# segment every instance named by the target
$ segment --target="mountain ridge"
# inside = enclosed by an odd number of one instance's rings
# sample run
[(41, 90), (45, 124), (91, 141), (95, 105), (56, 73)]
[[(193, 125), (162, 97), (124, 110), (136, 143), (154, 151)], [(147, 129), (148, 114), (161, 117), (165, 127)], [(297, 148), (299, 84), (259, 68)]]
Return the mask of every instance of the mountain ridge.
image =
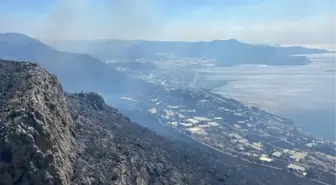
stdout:
[[(87, 54), (79, 54), (59, 51), (35, 39), (23, 34), (13, 33), (9, 33), (5, 34), (0, 34), (0, 58), (9, 60), (28, 61), (32, 61), (37, 63), (58, 77), (66, 90), (70, 92), (89, 91), (99, 91), (103, 93), (118, 93), (118, 91), (126, 92), (129, 91), (130, 86), (134, 89), (140, 89), (149, 85), (146, 82), (128, 77), (114, 68)], [(85, 84), (81, 83), (85, 80)]]
[(132, 60), (136, 58), (142, 58), (150, 60), (156, 60), (161, 58), (156, 55), (159, 53), (164, 53), (174, 55), (178, 57), (196, 58), (205, 57), (215, 59), (215, 64), (223, 66), (228, 66), (244, 64), (256, 64), (279, 65), (304, 65), (310, 63), (307, 57), (290, 56), (292, 55), (318, 53), (328, 53), (329, 51), (321, 49), (312, 49), (301, 47), (276, 47), (268, 45), (256, 45), (242, 42), (235, 39), (224, 40), (202, 41), (189, 42), (185, 41), (157, 41), (135, 40), (108, 40), (74, 41), (63, 41), (51, 43), (52, 46), (61, 50), (79, 53), (87, 53), (101, 60), (124, 59)]
[(72, 121), (67, 113), (67, 109), (64, 97), (58, 96), (62, 89), (55, 76), (47, 74), (46, 70), (39, 68), (36, 64), (28, 63), (13, 63), (0, 61), (0, 99), (1, 144), (0, 150), (1, 155), (0, 166), (0, 175), (1, 183), (8, 184), (25, 184), (22, 182), (30, 182), (34, 184), (65, 184), (69, 183), (72, 175), (72, 168), (71, 164), (75, 157), (75, 146), (74, 141), (69, 130)]

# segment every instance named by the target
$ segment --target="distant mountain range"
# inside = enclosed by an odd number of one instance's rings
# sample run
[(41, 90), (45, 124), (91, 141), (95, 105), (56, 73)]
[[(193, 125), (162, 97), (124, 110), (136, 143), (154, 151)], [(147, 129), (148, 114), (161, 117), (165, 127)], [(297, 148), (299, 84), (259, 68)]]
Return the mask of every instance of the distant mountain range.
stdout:
[(330, 51), (319, 49), (312, 49), (301, 47), (277, 47), (266, 45), (256, 45), (244, 43), (234, 39), (228, 40), (217, 40), (209, 42), (173, 42), (163, 41), (123, 40), (104, 40), (82, 41), (64, 41), (51, 43), (52, 46), (58, 49), (70, 52), (81, 53), (86, 53), (97, 58), (102, 60), (123, 59), (134, 59), (138, 58), (153, 59), (157, 59), (163, 57), (157, 54), (167, 54), (182, 57), (198, 58), (202, 57), (214, 59), (217, 65), (227, 66), (243, 64), (256, 64), (279, 65), (302, 65), (310, 63), (309, 59), (303, 56), (293, 56), (291, 55), (307, 54), (326, 53)]
[(37, 40), (25, 35), (16, 33), (6, 33), (4, 34), (0, 34), (0, 58), (9, 60), (30, 61), (35, 62), (47, 69), (58, 77), (62, 83), (63, 87), (69, 92), (90, 91), (98, 91), (102, 93), (110, 93), (129, 92), (130, 86), (135, 92), (137, 88), (145, 88), (148, 84), (141, 80), (131, 78), (118, 71), (111, 65), (106, 64), (97, 59), (85, 54), (77, 54), (59, 51)]

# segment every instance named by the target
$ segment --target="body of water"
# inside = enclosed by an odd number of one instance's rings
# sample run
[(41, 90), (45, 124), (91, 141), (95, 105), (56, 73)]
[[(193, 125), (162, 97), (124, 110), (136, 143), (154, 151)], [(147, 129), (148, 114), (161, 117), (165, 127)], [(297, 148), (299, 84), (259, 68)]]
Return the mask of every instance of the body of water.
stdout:
[(314, 61), (308, 65), (298, 66), (278, 66), (256, 65), (245, 65), (230, 67), (211, 67), (198, 70), (206, 79), (217, 81), (229, 81), (224, 86), (213, 89), (215, 92), (224, 96), (236, 99), (247, 104), (257, 106), (263, 109), (276, 114), (292, 118), (304, 130), (317, 136), (331, 139), (335, 139), (335, 54), (305, 55)]

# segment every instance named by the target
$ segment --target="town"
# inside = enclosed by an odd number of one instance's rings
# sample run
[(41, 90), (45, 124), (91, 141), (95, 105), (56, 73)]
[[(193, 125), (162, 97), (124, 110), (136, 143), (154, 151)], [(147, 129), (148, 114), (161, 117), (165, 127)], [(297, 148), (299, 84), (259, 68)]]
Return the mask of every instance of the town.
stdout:
[(129, 101), (136, 104), (136, 107), (140, 107), (158, 120), (159, 123), (166, 124), (173, 128), (178, 132), (227, 155), (233, 156), (245, 161), (271, 168), (292, 173), (299, 176), (309, 178), (322, 184), (335, 184), (336, 163), (335, 150), (336, 143), (325, 139), (315, 137), (309, 134), (303, 132), (293, 124), (291, 120), (268, 113), (255, 107), (250, 107), (231, 99), (225, 98), (202, 89), (181, 89), (177, 90), (169, 89), (154, 90), (151, 96), (154, 97), (148, 101), (140, 103), (141, 97), (120, 97), (125, 101)]
[[(224, 154), (236, 157), (242, 160), (278, 170), (285, 171), (300, 176), (311, 179), (321, 184), (335, 184), (336, 170), (336, 143), (326, 139), (316, 137), (302, 131), (290, 119), (277, 116), (252, 106), (248, 106), (230, 98), (226, 98), (214, 93), (210, 90), (218, 84), (199, 77), (199, 73), (189, 69), (202, 66), (213, 65), (211, 59), (177, 58), (174, 56), (166, 56), (166, 59), (159, 61), (155, 60), (150, 62), (156, 66), (156, 68), (145, 72), (141, 69), (130, 69), (126, 67), (119, 68), (134, 77), (142, 79), (146, 81), (157, 85), (156, 89), (148, 89), (145, 94), (133, 95), (130, 97), (120, 97), (124, 102), (141, 111), (156, 119), (158, 123), (168, 125), (177, 132)], [(137, 63), (143, 64), (149, 63), (138, 58)], [(169, 62), (169, 66), (165, 65)], [(147, 97), (151, 97), (150, 101)]]

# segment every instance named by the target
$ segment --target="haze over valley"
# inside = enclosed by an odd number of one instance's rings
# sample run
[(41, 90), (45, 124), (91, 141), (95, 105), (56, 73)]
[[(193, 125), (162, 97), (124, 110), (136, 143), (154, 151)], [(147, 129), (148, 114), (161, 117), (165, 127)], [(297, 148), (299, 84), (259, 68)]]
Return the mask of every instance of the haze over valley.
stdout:
[(0, 6), (0, 99), (0, 185), (24, 184), (51, 185), (85, 184), (142, 185), (199, 184), (210, 185), (279, 184), (332, 185), (336, 183), (336, 161), (335, 84), (336, 80), (335, 15), (334, 2), (313, 0), (303, 1), (276, 0), (238, 1), (214, 1), (115, 0), (111, 1), (73, 0), (40, 1), (39, 5), (32, 6), (26, 2), (5, 0)]
[[(306, 131), (328, 139), (335, 139), (335, 53), (324, 50), (302, 48), (298, 47), (277, 47), (252, 45), (232, 40), (215, 41), (205, 43), (171, 42), (119, 41), (91, 41), (59, 42), (55, 44), (56, 48), (74, 52), (84, 52), (97, 57), (121, 70), (130, 70), (129, 74), (140, 78), (144, 78), (150, 81), (156, 80), (167, 83), (183, 84), (189, 86), (198, 86), (210, 89), (214, 92), (224, 96), (236, 99), (250, 105), (257, 106), (274, 113), (294, 119), (299, 126)], [(197, 47), (202, 44), (204, 48), (211, 48), (212, 54), (203, 54), (192, 47)], [(155, 49), (162, 47), (161, 51), (157, 53), (150, 45), (156, 45)], [(118, 44), (128, 46), (124, 48), (117, 48)], [(103, 52), (107, 48), (111, 48), (112, 52)], [(176, 45), (180, 45), (180, 50), (175, 51)], [(134, 72), (142, 73), (137, 76)], [(271, 50), (274, 53), (268, 56)], [(229, 53), (238, 53), (233, 56)], [(246, 48), (254, 48), (247, 51)]]

